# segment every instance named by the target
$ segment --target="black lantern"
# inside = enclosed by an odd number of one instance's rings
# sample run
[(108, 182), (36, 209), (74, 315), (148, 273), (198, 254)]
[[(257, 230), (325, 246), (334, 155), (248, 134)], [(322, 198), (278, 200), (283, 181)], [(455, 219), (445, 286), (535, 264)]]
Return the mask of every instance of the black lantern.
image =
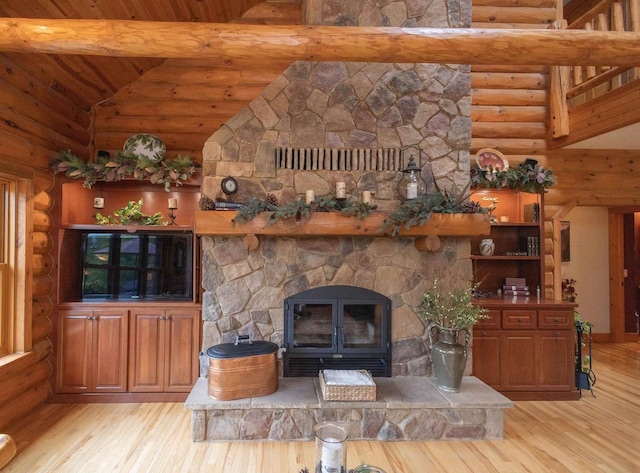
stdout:
[(418, 199), (418, 196), (426, 194), (426, 182), (421, 178), (421, 168), (417, 165), (413, 156), (410, 156), (407, 168), (402, 171), (403, 175), (402, 179), (399, 181), (397, 190), (400, 196), (403, 201)]

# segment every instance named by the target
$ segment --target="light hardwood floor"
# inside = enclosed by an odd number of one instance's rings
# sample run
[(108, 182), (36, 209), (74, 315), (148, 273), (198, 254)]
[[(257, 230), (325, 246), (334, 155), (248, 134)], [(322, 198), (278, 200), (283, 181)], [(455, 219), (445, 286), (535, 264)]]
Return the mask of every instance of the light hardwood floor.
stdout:
[[(581, 401), (561, 402), (515, 402), (515, 408), (506, 413), (504, 441), (385, 442), (367, 441), (349, 442), (348, 464), (353, 467), (365, 461), (383, 468), (389, 473), (448, 472), (463, 473), (503, 472), (507, 473), (530, 472), (610, 472), (615, 473), (640, 472), (640, 343), (596, 344), (594, 348), (594, 369), (596, 373), (595, 398), (586, 390)], [(180, 402), (167, 404), (117, 404), (45, 405), (9, 430), (18, 444), (19, 454), (1, 472), (186, 472), (299, 473), (302, 468), (313, 465), (315, 452), (313, 442), (250, 442), (194, 443), (190, 441), (190, 418)]]

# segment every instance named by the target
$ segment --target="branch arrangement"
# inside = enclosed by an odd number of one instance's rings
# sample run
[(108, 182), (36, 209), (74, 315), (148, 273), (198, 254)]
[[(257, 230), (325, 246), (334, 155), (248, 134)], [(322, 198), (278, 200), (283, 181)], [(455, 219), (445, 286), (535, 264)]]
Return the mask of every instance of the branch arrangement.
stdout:
[[(231, 221), (241, 224), (251, 221), (262, 212), (271, 212), (267, 219), (265, 227), (272, 225), (280, 220), (294, 219), (298, 221), (310, 217), (313, 212), (337, 212), (343, 215), (355, 217), (359, 220), (364, 219), (372, 213), (377, 207), (352, 197), (344, 200), (337, 200), (334, 195), (326, 195), (309, 204), (302, 200), (296, 200), (286, 205), (280, 206), (272, 195), (263, 200), (255, 198), (239, 209), (237, 216)], [(402, 228), (409, 229), (413, 226), (418, 226), (427, 222), (433, 213), (485, 213), (486, 209), (482, 208), (479, 203), (468, 200), (461, 201), (457, 198), (438, 192), (434, 192), (403, 203), (384, 220), (382, 231), (397, 235)]]
[(492, 168), (484, 171), (477, 166), (472, 167), (470, 173), (472, 188), (507, 188), (532, 193), (546, 192), (547, 188), (555, 184), (555, 177), (551, 169), (546, 169), (542, 166), (523, 163), (515, 167), (510, 167), (503, 170), (496, 170)]
[(178, 156), (174, 159), (164, 159), (158, 163), (143, 155), (138, 155), (130, 151), (116, 152), (114, 157), (99, 156), (95, 162), (87, 162), (73, 154), (70, 150), (60, 152), (56, 158), (51, 163), (54, 173), (64, 172), (66, 176), (76, 179), (84, 178), (84, 188), (91, 188), (97, 181), (114, 182), (130, 177), (140, 180), (147, 179), (153, 184), (163, 184), (167, 192), (172, 184), (179, 186), (195, 173), (196, 166), (191, 156)]

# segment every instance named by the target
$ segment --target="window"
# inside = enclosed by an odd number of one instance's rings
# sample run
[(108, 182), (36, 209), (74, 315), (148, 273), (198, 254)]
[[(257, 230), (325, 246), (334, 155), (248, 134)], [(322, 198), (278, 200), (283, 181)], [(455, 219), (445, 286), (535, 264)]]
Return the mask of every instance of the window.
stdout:
[(25, 263), (26, 213), (26, 196), (27, 180), (0, 174), (0, 357), (13, 353), (25, 351), (26, 347), (25, 328), (28, 312), (26, 305)]

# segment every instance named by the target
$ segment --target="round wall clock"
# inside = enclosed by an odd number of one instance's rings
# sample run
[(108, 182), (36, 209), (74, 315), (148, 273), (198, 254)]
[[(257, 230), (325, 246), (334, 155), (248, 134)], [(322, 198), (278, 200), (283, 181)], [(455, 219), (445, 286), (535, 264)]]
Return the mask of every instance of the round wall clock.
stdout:
[(238, 183), (236, 179), (230, 176), (223, 179), (222, 178), (221, 184), (221, 188), (223, 192), (227, 195), (230, 195), (236, 193), (238, 189)]

